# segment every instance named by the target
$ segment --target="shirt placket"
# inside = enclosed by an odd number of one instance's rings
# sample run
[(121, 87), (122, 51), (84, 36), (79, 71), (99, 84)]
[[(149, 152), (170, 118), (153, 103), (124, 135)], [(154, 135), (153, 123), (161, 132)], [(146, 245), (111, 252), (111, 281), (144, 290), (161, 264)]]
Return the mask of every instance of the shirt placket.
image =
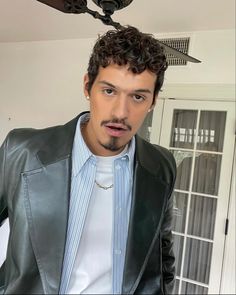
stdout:
[(121, 290), (123, 274), (124, 263), (126, 242), (128, 220), (127, 219), (127, 204), (129, 179), (128, 166), (128, 161), (127, 157), (123, 157), (114, 161), (114, 188), (113, 223), (113, 273), (112, 279), (113, 285), (113, 294), (121, 294)]
[(71, 189), (81, 191), (81, 195), (77, 197), (77, 194), (72, 191), (71, 194), (72, 198), (70, 202), (69, 216), (67, 236), (67, 241), (66, 245), (65, 254), (63, 266), (63, 270), (61, 282), (60, 294), (66, 294), (68, 289), (69, 283), (77, 253), (85, 221), (94, 184), (96, 172), (96, 160), (92, 156), (85, 165), (85, 166), (82, 170), (83, 175), (80, 174), (72, 179), (72, 184)]

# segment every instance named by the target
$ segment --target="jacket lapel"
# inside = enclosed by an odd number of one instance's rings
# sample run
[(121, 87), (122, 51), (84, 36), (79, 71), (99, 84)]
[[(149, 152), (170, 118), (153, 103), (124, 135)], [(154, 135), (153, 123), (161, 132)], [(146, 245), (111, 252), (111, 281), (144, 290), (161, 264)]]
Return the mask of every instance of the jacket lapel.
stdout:
[(167, 184), (158, 178), (160, 169), (156, 151), (153, 158), (152, 155), (154, 151), (150, 149), (150, 145), (146, 143), (139, 138), (136, 138), (136, 162), (134, 176), (134, 181), (132, 202), (129, 228), (125, 262), (123, 279), (122, 290), (122, 294), (133, 294), (139, 282), (148, 260), (153, 245), (158, 235), (165, 205), (165, 197), (167, 190)]
[(42, 166), (37, 169), (23, 173), (24, 189), (24, 200), (29, 227), (32, 246), (34, 251), (40, 274), (45, 294), (54, 294), (58, 293), (59, 289), (63, 260), (66, 237), (71, 177), (71, 154), (74, 135), (77, 119), (75, 119), (64, 126), (56, 127), (53, 131), (45, 144), (38, 153), (37, 157)]

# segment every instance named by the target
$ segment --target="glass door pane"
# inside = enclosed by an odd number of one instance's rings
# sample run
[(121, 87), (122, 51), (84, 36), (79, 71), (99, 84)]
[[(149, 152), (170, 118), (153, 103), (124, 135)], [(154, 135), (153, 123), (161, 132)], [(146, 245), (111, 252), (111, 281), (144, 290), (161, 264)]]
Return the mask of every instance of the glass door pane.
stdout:
[(194, 236), (200, 237), (213, 240), (214, 235), (215, 221), (216, 215), (217, 199), (215, 198), (205, 197), (196, 195), (192, 195), (190, 205), (189, 211), (188, 230), (188, 234)]
[(201, 111), (198, 134), (197, 149), (200, 150), (207, 150), (211, 151), (222, 152), (223, 149), (224, 135), (226, 119), (226, 112), (218, 111)]
[(191, 151), (171, 150), (175, 158), (178, 169), (178, 172), (175, 185), (175, 188), (181, 190), (188, 191), (190, 187), (190, 172), (192, 168), (193, 160), (193, 152)]
[(218, 194), (219, 183), (220, 177), (221, 167), (221, 163), (222, 155), (212, 153), (208, 154), (209, 153), (204, 153), (196, 152), (195, 155), (195, 163), (193, 177), (193, 185), (192, 190), (195, 192), (207, 194), (217, 196)]
[(188, 110), (176, 109), (174, 111), (172, 125), (172, 129), (170, 146), (172, 147), (185, 148), (193, 148), (195, 135), (196, 135), (197, 111), (192, 110)]
[(183, 278), (190, 279), (196, 282), (196, 285), (198, 282), (206, 284), (209, 284), (209, 279), (211, 262), (212, 254), (212, 244), (211, 242), (207, 242), (199, 239), (189, 238), (187, 237), (186, 241), (185, 258), (183, 274)]
[(186, 282), (183, 282), (182, 285), (181, 293), (179, 294), (197, 294), (201, 295), (208, 294), (208, 288), (203, 287), (201, 286)]

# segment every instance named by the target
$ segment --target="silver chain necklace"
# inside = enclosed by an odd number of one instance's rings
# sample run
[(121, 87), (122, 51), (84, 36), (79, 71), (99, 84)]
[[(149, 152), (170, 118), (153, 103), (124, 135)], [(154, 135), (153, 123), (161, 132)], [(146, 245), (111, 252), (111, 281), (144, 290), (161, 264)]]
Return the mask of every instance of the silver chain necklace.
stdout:
[(106, 190), (107, 190), (113, 187), (113, 184), (112, 184), (109, 186), (103, 186), (100, 184), (95, 180), (96, 185), (100, 188)]

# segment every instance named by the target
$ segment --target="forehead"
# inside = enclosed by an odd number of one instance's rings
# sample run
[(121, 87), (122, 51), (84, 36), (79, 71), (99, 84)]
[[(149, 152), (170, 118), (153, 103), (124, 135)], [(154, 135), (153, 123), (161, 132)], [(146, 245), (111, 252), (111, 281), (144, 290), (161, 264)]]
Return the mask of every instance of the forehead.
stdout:
[(130, 70), (128, 65), (120, 66), (116, 64), (112, 63), (106, 67), (100, 67), (95, 82), (100, 83), (103, 81), (107, 82), (117, 87), (118, 87), (129, 90), (133, 90), (142, 88), (146, 89), (146, 88), (153, 92), (155, 87), (155, 83), (157, 78), (156, 74), (148, 70), (146, 70), (141, 73), (134, 73)]

